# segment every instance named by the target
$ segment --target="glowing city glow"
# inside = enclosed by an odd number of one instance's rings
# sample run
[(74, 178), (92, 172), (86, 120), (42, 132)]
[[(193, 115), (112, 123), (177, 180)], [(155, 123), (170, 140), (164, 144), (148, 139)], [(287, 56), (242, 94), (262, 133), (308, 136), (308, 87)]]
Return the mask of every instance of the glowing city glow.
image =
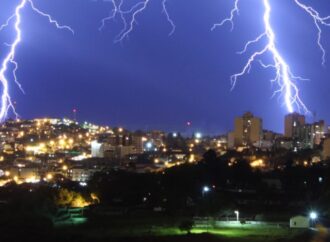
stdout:
[[(278, 84), (278, 89), (274, 92), (273, 96), (277, 94), (283, 97), (286, 108), (291, 113), (295, 111), (309, 113), (308, 109), (300, 97), (299, 89), (296, 82), (304, 79), (294, 75), (291, 70), (289, 65), (279, 51), (276, 44), (276, 36), (273, 28), (271, 24), (271, 18), (272, 8), (269, 0), (262, 0), (264, 8), (263, 22), (264, 24), (264, 32), (262, 33), (253, 40), (247, 42), (243, 50), (238, 53), (244, 55), (251, 45), (259, 43), (262, 40), (266, 40), (266, 44), (261, 48), (253, 53), (248, 59), (245, 65), (241, 71), (231, 76), (232, 89), (234, 88), (239, 78), (249, 73), (253, 64), (258, 60), (263, 68), (273, 68), (275, 71), (275, 78), (271, 81)], [(295, 0), (295, 3), (309, 15), (313, 18), (314, 23), (318, 31), (318, 38), (317, 43), (322, 52), (322, 63), (325, 64), (325, 50), (321, 42), (322, 32), (321, 26), (330, 26), (330, 16), (322, 17), (320, 15), (316, 10), (309, 6), (302, 4), (299, 0)], [(239, 13), (239, 0), (235, 0), (234, 5), (228, 18), (226, 18), (219, 23), (213, 25), (212, 30), (225, 24), (230, 23), (233, 30), (234, 24), (234, 19)], [(266, 53), (271, 54), (274, 63), (264, 64), (259, 58), (265, 55)]]
[(18, 116), (15, 109), (14, 105), (9, 92), (9, 85), (10, 79), (7, 75), (7, 71), (12, 68), (13, 70), (11, 74), (14, 81), (23, 92), (22, 85), (18, 82), (16, 72), (18, 69), (18, 64), (15, 60), (17, 47), (22, 40), (22, 36), (21, 23), (22, 22), (21, 11), (28, 6), (30, 6), (31, 10), (43, 17), (47, 19), (49, 23), (54, 25), (58, 29), (62, 29), (67, 30), (73, 33), (75, 32), (70, 27), (65, 25), (61, 25), (50, 15), (38, 9), (34, 4), (32, 0), (21, 0), (19, 4), (16, 7), (14, 12), (7, 20), (4, 24), (0, 26), (0, 31), (1, 31), (10, 26), (12, 21), (15, 33), (15, 38), (13, 42), (9, 44), (6, 44), (9, 48), (8, 54), (6, 55), (1, 64), (0, 75), (0, 79), (2, 86), (1, 102), (0, 111), (0, 121), (4, 121), (7, 116), (9, 110), (12, 110), (16, 117)]
[[(111, 0), (113, 8), (108, 16), (102, 19), (101, 24), (99, 30), (102, 30), (104, 28), (107, 21), (114, 20), (119, 17), (123, 26), (122, 30), (120, 32), (116, 37), (114, 41), (116, 42), (120, 42), (127, 38), (134, 29), (137, 23), (137, 19), (139, 15), (145, 11), (149, 7), (150, 0), (145, 0), (135, 3), (131, 8), (127, 10), (123, 9), (123, 4), (124, 0)], [(170, 24), (171, 28), (169, 35), (170, 36), (175, 32), (176, 26), (170, 16), (167, 6), (167, 0), (162, 0), (162, 11), (165, 16), (168, 23)]]

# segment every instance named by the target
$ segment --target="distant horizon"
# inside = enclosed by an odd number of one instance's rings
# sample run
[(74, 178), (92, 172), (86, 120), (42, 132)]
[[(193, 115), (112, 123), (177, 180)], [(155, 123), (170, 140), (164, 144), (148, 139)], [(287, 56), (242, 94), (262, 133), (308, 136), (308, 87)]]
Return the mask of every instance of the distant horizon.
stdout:
[[(117, 123), (105, 122), (103, 123), (99, 122), (95, 122), (90, 119), (80, 119), (78, 113), (76, 121), (80, 124), (86, 122), (94, 124), (100, 126), (108, 126), (112, 128), (117, 128), (121, 127), (133, 132), (140, 130), (145, 132), (150, 131), (156, 130), (163, 131), (167, 133), (178, 133), (182, 134), (186, 136), (190, 136), (194, 134), (199, 132), (206, 136), (219, 136), (226, 135), (234, 130), (234, 122), (235, 118), (240, 117), (246, 112), (250, 112), (256, 117), (263, 119), (263, 117), (257, 116), (254, 112), (250, 111), (244, 111), (241, 115), (235, 116), (232, 120), (232, 129), (228, 129), (227, 131), (219, 132), (203, 132), (203, 128), (194, 127), (192, 120), (192, 124), (189, 128), (186, 123), (182, 126), (186, 126), (181, 129), (182, 130), (176, 129), (163, 129), (155, 126), (149, 125), (145, 125), (145, 127), (140, 127), (133, 125), (131, 128), (129, 125), (125, 125), (125, 122)], [(61, 119), (66, 118), (74, 121), (73, 114), (70, 115), (72, 116), (68, 115), (62, 117), (54, 116), (50, 116), (46, 115), (27, 118), (22, 117), (18, 117), (18, 119), (22, 120), (45, 119), (43, 118), (52, 119)], [(306, 117), (306, 123), (311, 123), (316, 122), (321, 120), (325, 121), (325, 128), (329, 127), (328, 126), (326, 119), (318, 118), (315, 120), (310, 120), (314, 117), (307, 115), (301, 114)], [(288, 113), (283, 116), (283, 130), (279, 131), (275, 130), (265, 127), (263, 120), (263, 130), (271, 131), (280, 134), (284, 134), (284, 117), (290, 113)], [(9, 120), (14, 120), (17, 118), (8, 118), (5, 122)]]

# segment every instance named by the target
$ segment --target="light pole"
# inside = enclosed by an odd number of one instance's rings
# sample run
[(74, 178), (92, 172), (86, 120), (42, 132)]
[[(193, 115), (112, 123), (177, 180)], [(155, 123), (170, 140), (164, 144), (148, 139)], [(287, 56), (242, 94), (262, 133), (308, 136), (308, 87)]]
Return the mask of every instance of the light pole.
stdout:
[[(204, 203), (203, 207), (206, 205), (206, 207), (210, 207), (206, 204), (208, 203), (209, 203), (209, 199), (204, 199), (205, 194), (209, 193), (211, 190), (209, 186), (204, 186), (202, 189), (202, 195), (203, 205)], [(207, 217), (207, 233), (209, 229), (209, 220)], [(207, 209), (206, 210), (207, 212)]]
[(239, 222), (239, 211), (237, 210), (233, 212), (237, 215), (236, 216), (237, 222)]
[(204, 186), (202, 190), (202, 194), (204, 198), (204, 194), (209, 192), (210, 190), (211, 189), (207, 186)]
[(310, 212), (309, 218), (310, 216), (312, 227), (314, 225), (315, 221), (318, 217), (318, 215), (315, 211), (311, 211), (313, 212)]

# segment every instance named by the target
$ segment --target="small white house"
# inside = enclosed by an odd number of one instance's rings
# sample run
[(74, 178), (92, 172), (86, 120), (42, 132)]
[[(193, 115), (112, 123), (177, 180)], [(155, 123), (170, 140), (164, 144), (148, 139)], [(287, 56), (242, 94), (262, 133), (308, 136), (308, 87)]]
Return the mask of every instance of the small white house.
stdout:
[(290, 219), (290, 228), (309, 228), (310, 224), (309, 218), (304, 216), (302, 216), (298, 215), (300, 216), (295, 216)]

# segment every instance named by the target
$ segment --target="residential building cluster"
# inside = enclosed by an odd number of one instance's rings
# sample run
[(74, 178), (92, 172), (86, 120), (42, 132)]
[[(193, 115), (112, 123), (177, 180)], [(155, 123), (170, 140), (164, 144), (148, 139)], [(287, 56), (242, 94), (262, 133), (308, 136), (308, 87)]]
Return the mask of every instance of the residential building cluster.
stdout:
[(263, 129), (263, 123), (261, 118), (255, 117), (252, 113), (248, 112), (235, 119), (234, 130), (228, 134), (228, 149), (248, 149), (255, 148), (265, 150), (275, 151), (281, 149), (289, 150), (294, 152), (298, 152), (302, 150), (310, 149), (311, 150), (316, 149), (320, 150), (320, 159), (326, 159), (330, 158), (330, 138), (329, 129), (326, 125), (324, 120), (316, 121), (312, 123), (307, 123), (305, 116), (298, 113), (293, 113), (289, 114), (284, 117), (284, 130), (283, 134), (277, 133)]
[(201, 159), (204, 152), (210, 148), (225, 149), (223, 136), (221, 139), (204, 140), (199, 132), (190, 138), (184, 138), (178, 133), (167, 133), (160, 131), (140, 131), (132, 132), (120, 127), (113, 128), (91, 124), (86, 122), (81, 124), (69, 119), (46, 119), (20, 120), (9, 120), (0, 126), (0, 186), (13, 181), (17, 183), (31, 183), (48, 182), (55, 183), (64, 182), (69, 180), (78, 182), (85, 185), (92, 176), (97, 172), (109, 169), (121, 169), (134, 172), (150, 172), (161, 171), (174, 165), (178, 165), (188, 162), (192, 163)]
[(201, 161), (206, 151), (213, 150), (219, 155), (224, 155), (230, 151), (236, 153), (228, 158), (228, 166), (232, 165), (237, 161), (237, 157), (242, 157), (250, 162), (251, 168), (272, 169), (281, 166), (281, 161), (276, 163), (271, 161), (272, 154), (276, 154), (285, 151), (296, 153), (305, 150), (313, 150), (313, 159), (303, 160), (304, 165), (325, 160), (330, 158), (330, 138), (325, 122), (321, 120), (313, 123), (308, 123), (303, 115), (296, 113), (288, 114), (284, 119), (284, 133), (280, 134), (264, 129), (262, 119), (248, 112), (234, 120), (234, 130), (226, 135), (210, 137), (197, 132), (188, 137), (183, 137), (179, 132), (166, 133), (162, 131), (130, 131), (120, 127), (114, 128), (96, 125), (85, 122), (80, 124), (72, 120), (66, 119), (55, 119), (9, 120), (0, 126), (0, 186), (10, 182), (22, 183), (26, 182), (33, 183), (43, 182), (56, 183), (72, 181), (85, 185), (96, 172), (112, 169), (120, 169), (128, 171), (141, 173), (150, 172), (162, 172), (169, 167), (190, 163), (195, 163)]

